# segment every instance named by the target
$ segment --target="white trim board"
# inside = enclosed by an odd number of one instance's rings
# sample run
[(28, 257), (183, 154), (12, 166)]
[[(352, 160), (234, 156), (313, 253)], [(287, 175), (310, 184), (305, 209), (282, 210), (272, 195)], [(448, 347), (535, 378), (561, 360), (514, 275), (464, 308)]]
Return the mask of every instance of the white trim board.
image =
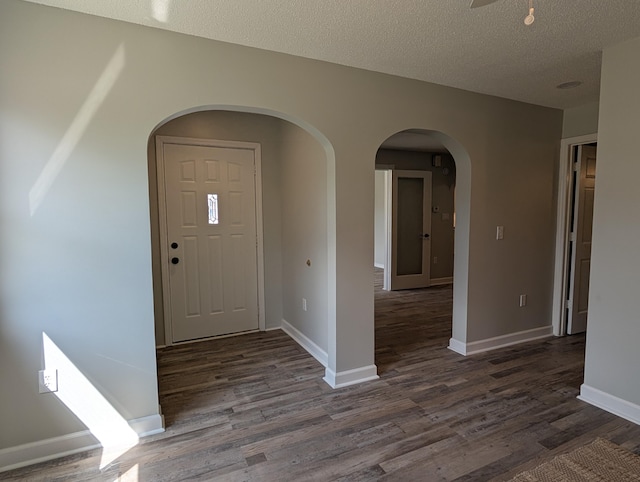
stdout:
[[(88, 429), (74, 433), (8, 448), (0, 450), (0, 473), (38, 463), (102, 447)], [(131, 428), (137, 433), (139, 437), (143, 437), (164, 432), (164, 420), (162, 415), (158, 414), (127, 421)]]
[(552, 320), (553, 332), (556, 336), (562, 336), (566, 334), (566, 313), (564, 300), (567, 298), (568, 248), (567, 240), (570, 227), (571, 192), (573, 175), (572, 156), (572, 151), (575, 146), (597, 142), (597, 133), (581, 136), (562, 139), (560, 151), (558, 172), (557, 205), (554, 279), (553, 286)]
[(430, 281), (430, 286), (436, 286), (441, 285), (452, 284), (453, 282), (453, 278), (452, 276), (450, 277), (432, 278)]
[(328, 353), (322, 349), (309, 338), (296, 328), (284, 319), (282, 319), (281, 329), (326, 368), (328, 365)]
[(640, 406), (585, 384), (582, 384), (580, 394), (577, 398), (581, 400), (634, 423), (640, 425)]
[(325, 367), (325, 375), (322, 379), (333, 388), (336, 389), (368, 381), (374, 380), (379, 378), (376, 365), (371, 365), (341, 372), (336, 373), (328, 367), (328, 356), (327, 352), (323, 350), (309, 338), (284, 319), (282, 319), (282, 330)]
[(448, 348), (453, 351), (466, 356), (506, 347), (548, 337), (553, 335), (553, 330), (551, 325), (533, 329), (467, 343), (451, 338), (449, 344)]
[(383, 290), (388, 291), (391, 289), (391, 263), (392, 221), (391, 217), (392, 195), (392, 171), (395, 167), (393, 166), (384, 170), (385, 196), (384, 202), (385, 218), (385, 232), (386, 236), (385, 243), (385, 263), (383, 275)]
[(327, 367), (325, 371), (324, 381), (328, 383), (331, 387), (335, 389), (378, 379), (377, 367), (376, 364), (340, 372), (335, 372)]

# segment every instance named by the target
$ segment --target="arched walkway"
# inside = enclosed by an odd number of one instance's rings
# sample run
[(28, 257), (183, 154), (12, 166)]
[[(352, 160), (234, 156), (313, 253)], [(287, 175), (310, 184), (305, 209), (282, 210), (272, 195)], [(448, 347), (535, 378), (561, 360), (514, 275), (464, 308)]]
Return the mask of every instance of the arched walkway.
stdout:
[(156, 126), (149, 137), (148, 148), (151, 222), (157, 345), (171, 344), (165, 337), (165, 323), (163, 313), (160, 245), (159, 240), (161, 235), (158, 209), (155, 135), (256, 142), (261, 145), (262, 165), (262, 181), (259, 186), (263, 204), (264, 264), (264, 279), (265, 303), (261, 308), (265, 317), (265, 329), (282, 328), (327, 367), (335, 364), (335, 340), (331, 336), (331, 323), (335, 323), (335, 279), (335, 190), (332, 164), (336, 162), (333, 149), (327, 138), (311, 126), (281, 113), (241, 107), (219, 106), (204, 106), (183, 111), (170, 116)]
[[(449, 136), (439, 131), (428, 129), (415, 128), (399, 131), (391, 135), (381, 144), (381, 148), (418, 150), (429, 152), (448, 152), (455, 163), (455, 219), (453, 283), (453, 299), (452, 336), (450, 342), (450, 348), (456, 351), (459, 344), (466, 342), (468, 290), (468, 277), (470, 209), (471, 165), (468, 153), (461, 144)], [(390, 165), (388, 160), (380, 159), (379, 166)]]

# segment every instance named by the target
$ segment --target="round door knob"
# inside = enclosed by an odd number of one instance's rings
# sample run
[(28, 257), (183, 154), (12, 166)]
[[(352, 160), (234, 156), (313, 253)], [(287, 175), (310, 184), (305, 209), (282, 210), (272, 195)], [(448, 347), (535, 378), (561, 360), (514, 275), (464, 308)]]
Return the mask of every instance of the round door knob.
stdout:
[(426, 232), (423, 236), (425, 239), (430, 237), (431, 236), (427, 233)]
[(178, 243), (174, 242), (172, 243), (170, 244), (172, 245), (170, 245), (172, 249), (177, 249), (178, 247)]
[(174, 256), (171, 260), (171, 263), (175, 265), (179, 263), (179, 258), (175, 257)]

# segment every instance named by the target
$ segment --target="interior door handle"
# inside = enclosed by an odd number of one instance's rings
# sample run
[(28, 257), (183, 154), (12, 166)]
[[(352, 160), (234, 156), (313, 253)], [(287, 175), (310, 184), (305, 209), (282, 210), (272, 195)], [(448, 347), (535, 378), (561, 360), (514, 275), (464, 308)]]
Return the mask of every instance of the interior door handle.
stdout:
[(179, 261), (180, 261), (178, 257), (175, 257), (171, 258), (171, 263), (175, 265), (179, 263)]
[(421, 236), (421, 237), (426, 239), (430, 238), (430, 234), (426, 233), (422, 235)]

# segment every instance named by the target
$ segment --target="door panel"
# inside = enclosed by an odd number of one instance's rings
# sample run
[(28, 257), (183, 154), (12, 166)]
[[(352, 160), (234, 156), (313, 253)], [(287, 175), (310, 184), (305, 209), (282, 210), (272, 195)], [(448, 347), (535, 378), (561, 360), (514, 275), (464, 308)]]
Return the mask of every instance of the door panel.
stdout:
[(395, 170), (392, 174), (392, 222), (391, 251), (391, 290), (429, 287), (430, 282), (430, 241), (431, 219), (431, 171), (401, 171)]
[[(183, 256), (182, 271), (179, 276), (184, 280), (184, 295), (186, 299), (186, 309), (184, 309), (184, 316), (189, 317), (200, 316), (200, 309), (201, 305), (200, 300), (200, 279), (198, 266), (199, 264), (198, 241), (196, 237), (190, 236), (183, 236)], [(181, 304), (181, 300), (172, 297), (172, 301), (176, 303), (178, 308)], [(175, 271), (179, 271), (178, 267)]]
[(397, 199), (397, 276), (410, 275), (421, 275), (423, 270), (423, 249), (424, 243), (423, 238), (419, 234), (424, 232), (423, 225), (423, 204), (424, 178), (415, 178), (399, 177), (397, 183), (398, 190)]
[(587, 325), (591, 247), (596, 169), (596, 146), (583, 145), (578, 148), (578, 160), (576, 170), (572, 234), (571, 267), (569, 284), (568, 319), (567, 334), (575, 334), (586, 331)]
[(168, 316), (170, 320), (172, 342), (177, 342), (258, 329), (257, 246), (254, 151), (250, 149), (191, 145), (186, 138), (183, 142), (162, 142), (166, 219), (166, 236), (170, 305)]
[(209, 287), (210, 307), (210, 315), (218, 314), (223, 312), (224, 308), (223, 300), (224, 296), (223, 289), (223, 268), (222, 245), (222, 238), (218, 235), (208, 237), (209, 265), (209, 278), (211, 282)]

